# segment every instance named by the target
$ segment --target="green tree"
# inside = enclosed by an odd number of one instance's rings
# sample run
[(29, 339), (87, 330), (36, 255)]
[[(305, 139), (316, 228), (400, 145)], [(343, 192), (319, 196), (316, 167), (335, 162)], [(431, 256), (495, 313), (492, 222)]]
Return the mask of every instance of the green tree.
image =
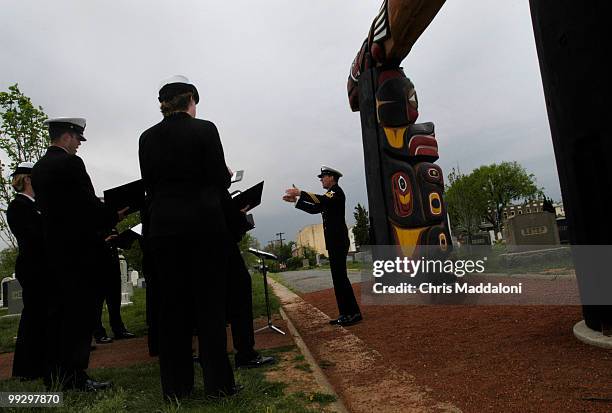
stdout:
[(542, 189), (537, 186), (534, 175), (527, 173), (524, 167), (515, 162), (503, 162), (499, 164), (493, 164), (486, 166), (481, 166), (472, 172), (473, 178), (481, 189), (486, 201), (484, 216), (485, 220), (492, 224), (494, 230), (496, 235), (502, 229), (503, 209), (509, 205), (512, 201), (529, 200), (537, 199), (542, 193)]
[(471, 242), (472, 235), (479, 231), (479, 226), (487, 211), (487, 202), (484, 191), (482, 191), (479, 180), (472, 174), (466, 175), (453, 168), (449, 175), (444, 197), (450, 218), (450, 222), (454, 232), (464, 234), (468, 237), (468, 242)]
[(246, 233), (241, 240), (238, 245), (242, 256), (248, 269), (257, 264), (257, 257), (253, 254), (247, 251), (249, 248), (253, 248), (260, 249), (259, 241), (255, 237), (248, 233)]
[(355, 220), (355, 224), (352, 231), (354, 235), (356, 247), (359, 249), (362, 245), (369, 245), (369, 213), (365, 207), (358, 203), (354, 210), (353, 215)]
[(8, 247), (0, 251), (0, 280), (6, 277), (12, 276), (14, 272), (15, 264), (18, 253), (17, 249), (12, 247)]
[(314, 267), (315, 265), (316, 267), (316, 257), (317, 253), (315, 249), (307, 245), (302, 247), (302, 254), (303, 258), (305, 258), (309, 260), (309, 265)]
[[(143, 254), (139, 241), (134, 241), (131, 245), (129, 249), (122, 249), (121, 253), (125, 258), (129, 267), (139, 272), (140, 276), (142, 276), (142, 264)], [(121, 233), (137, 225), (141, 222), (140, 213), (136, 212), (129, 215), (117, 225), (118, 232)]]
[(28, 161), (35, 162), (43, 155), (48, 144), (48, 133), (42, 122), (48, 118), (42, 108), (33, 106), (30, 98), (24, 95), (16, 84), (9, 87), (8, 92), (0, 92), (0, 156), (8, 161), (5, 163), (0, 159), (0, 239), (13, 248), (16, 248), (16, 241), (10, 231), (6, 219), (6, 208), (14, 196), (10, 175), (20, 162)]

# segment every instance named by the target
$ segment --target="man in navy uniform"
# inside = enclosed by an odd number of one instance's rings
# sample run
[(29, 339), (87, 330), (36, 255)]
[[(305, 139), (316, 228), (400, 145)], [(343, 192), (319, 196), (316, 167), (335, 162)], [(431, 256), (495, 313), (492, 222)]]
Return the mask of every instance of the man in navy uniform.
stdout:
[(236, 351), (235, 358), (235, 365), (237, 369), (261, 367), (275, 363), (275, 358), (270, 356), (262, 356), (254, 349), (255, 343), (253, 324), (252, 295), (252, 287), (251, 276), (242, 257), (238, 243), (253, 226), (246, 216), (248, 206), (241, 210), (237, 209), (228, 192), (223, 202), (226, 221), (233, 240), (228, 244), (229, 257), (227, 273), (228, 279), (228, 319), (231, 325), (233, 344)]
[(42, 219), (34, 198), (35, 195), (31, 183), (31, 171), (34, 163), (28, 162), (21, 162), (12, 175), (12, 185), (16, 193), (15, 197), (9, 204), (6, 212), (8, 224), (18, 243), (19, 253), (16, 260), (15, 275), (22, 288), (23, 308), (21, 315), (14, 355), (12, 376), (25, 379), (36, 379), (44, 376), (45, 337), (48, 293), (47, 288), (49, 275), (45, 269), (45, 258), (43, 244), (43, 236)]
[(95, 306), (97, 293), (97, 257), (103, 241), (100, 237), (100, 232), (112, 227), (123, 218), (127, 208), (117, 212), (104, 205), (95, 194), (93, 185), (82, 160), (76, 153), (81, 143), (86, 140), (83, 135), (87, 120), (80, 118), (55, 118), (43, 122), (48, 126), (51, 145), (45, 154), (32, 168), (32, 183), (43, 220), (44, 243), (48, 265), (50, 269), (49, 310), (47, 333), (47, 361), (45, 380), (48, 386), (59, 383), (65, 388), (74, 388), (86, 391), (93, 391), (109, 387), (110, 383), (93, 381), (85, 372), (88, 367), (91, 337), (95, 322)]
[(295, 207), (311, 214), (322, 213), (326, 247), (328, 251), (332, 277), (336, 299), (340, 316), (336, 319), (330, 320), (330, 324), (346, 326), (354, 324), (362, 320), (362, 316), (355, 298), (353, 290), (347, 275), (346, 260), (350, 243), (345, 218), (345, 194), (338, 184), (338, 179), (343, 176), (338, 170), (322, 165), (319, 176), (323, 187), (327, 192), (322, 195), (301, 191), (295, 187), (286, 190), (284, 200), (288, 202), (297, 202)]
[(203, 368), (205, 393), (211, 396), (233, 395), (237, 390), (226, 350), (226, 270), (228, 263), (227, 246), (231, 238), (226, 222), (222, 202), (230, 182), (221, 142), (216, 126), (212, 122), (196, 118), (196, 105), (199, 101), (198, 90), (183, 76), (175, 76), (162, 83), (158, 97), (164, 119), (141, 134), (139, 145), (139, 156), (141, 173), (147, 195), (147, 219), (143, 224), (147, 267), (155, 268), (151, 275), (160, 290), (157, 296), (158, 314), (156, 318), (161, 381), (163, 395), (171, 398), (188, 396), (193, 391), (194, 373), (191, 342), (194, 324), (198, 331), (200, 362)]

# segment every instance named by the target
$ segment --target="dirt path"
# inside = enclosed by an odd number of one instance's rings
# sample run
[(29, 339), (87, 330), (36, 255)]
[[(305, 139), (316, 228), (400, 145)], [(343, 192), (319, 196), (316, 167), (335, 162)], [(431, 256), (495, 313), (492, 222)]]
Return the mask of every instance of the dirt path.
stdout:
[(386, 412), (460, 412), (458, 408), (450, 403), (442, 402), (429, 388), (418, 383), (413, 375), (386, 362), (380, 353), (369, 346), (361, 339), (344, 328), (328, 325), (329, 317), (279, 284), (273, 283), (275, 293), (281, 301), (284, 311), (291, 320), (308, 346), (309, 350), (318, 361), (335, 390), (342, 398), (345, 405), (349, 411), (357, 413)]
[[(578, 341), (572, 334), (572, 326), (582, 318), (580, 307), (556, 306), (363, 306), (362, 310), (365, 318), (363, 322), (347, 329), (380, 356), (374, 361), (412, 378), (414, 384), (429, 389), (436, 399), (451, 403), (466, 412), (612, 412), (612, 351), (586, 345)], [(343, 382), (371, 383), (368, 393), (376, 392), (376, 397), (395, 395), (397, 390), (378, 384), (376, 370), (359, 369), (357, 374), (345, 371), (349, 377), (329, 376), (334, 386), (346, 386)], [(332, 289), (302, 295), (304, 299), (327, 315), (336, 315), (337, 311)], [(308, 346), (327, 348), (333, 352), (334, 341), (325, 344), (326, 335), (314, 336)], [(359, 285), (354, 285), (355, 290), (359, 295)], [(412, 402), (408, 394), (404, 400)], [(320, 354), (321, 360), (328, 356)]]

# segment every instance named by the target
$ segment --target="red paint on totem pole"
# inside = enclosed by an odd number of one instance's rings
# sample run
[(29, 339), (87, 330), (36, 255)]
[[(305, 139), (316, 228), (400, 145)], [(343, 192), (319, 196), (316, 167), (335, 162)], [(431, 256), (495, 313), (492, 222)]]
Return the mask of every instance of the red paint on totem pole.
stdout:
[(384, 45), (382, 45), (378, 43), (373, 43), (370, 50), (371, 52), (372, 57), (379, 63), (383, 63), (385, 61), (386, 55), (385, 57)]
[(397, 172), (391, 177), (394, 202), (394, 207), (396, 215), (400, 217), (406, 217), (411, 215), (412, 213), (414, 202), (413, 200), (412, 187), (409, 176), (403, 172)]
[(411, 137), (408, 145), (408, 151), (410, 156), (418, 156), (425, 157), (432, 162), (439, 158), (438, 151), (438, 147), (436, 139), (432, 136), (428, 135), (416, 135)]

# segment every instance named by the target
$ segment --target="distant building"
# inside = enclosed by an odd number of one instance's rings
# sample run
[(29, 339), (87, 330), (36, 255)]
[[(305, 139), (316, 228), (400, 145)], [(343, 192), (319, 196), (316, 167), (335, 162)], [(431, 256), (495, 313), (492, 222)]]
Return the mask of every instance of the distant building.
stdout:
[[(505, 220), (512, 216), (532, 213), (539, 212), (543, 212), (543, 201), (536, 201), (534, 202), (530, 202), (520, 205), (511, 205), (503, 209), (502, 216), (504, 221)], [(557, 203), (553, 203), (553, 207), (555, 208), (555, 212), (556, 218), (566, 217), (565, 216), (563, 205), (560, 201)]]
[[(527, 214), (541, 212), (543, 211), (544, 201), (534, 201), (521, 204), (509, 205), (502, 210), (502, 225), (503, 227), (506, 220), (517, 215)], [(489, 232), (492, 238), (493, 239), (502, 237), (502, 233), (498, 233), (496, 238), (492, 230), (493, 226), (491, 223), (483, 219), (479, 227), (481, 230)], [(565, 218), (565, 212), (562, 202), (555, 202), (553, 205), (556, 217), (557, 220)]]
[[(314, 224), (304, 227), (297, 233), (296, 240), (296, 248), (293, 253), (296, 256), (303, 255), (301, 250), (303, 246), (308, 246), (314, 249), (319, 254), (329, 257), (325, 244), (323, 228), (323, 223)], [(350, 240), (349, 252), (356, 252), (355, 244), (355, 240), (353, 232), (353, 226), (348, 227), (349, 242)]]

